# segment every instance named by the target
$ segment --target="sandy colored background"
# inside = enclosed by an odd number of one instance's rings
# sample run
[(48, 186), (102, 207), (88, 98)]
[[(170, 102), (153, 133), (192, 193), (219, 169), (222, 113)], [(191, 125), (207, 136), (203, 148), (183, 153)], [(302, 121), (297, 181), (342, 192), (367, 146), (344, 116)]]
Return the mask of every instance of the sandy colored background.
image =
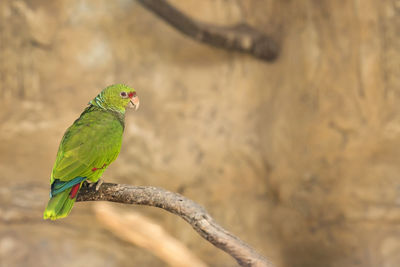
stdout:
[[(245, 22), (273, 36), (281, 45), (281, 54), (276, 62), (269, 64), (248, 56), (205, 46), (183, 36), (134, 1), (78, 0), (0, 0), (0, 266), (166, 266), (163, 262), (148, 251), (121, 240), (95, 218), (93, 203), (77, 203), (69, 218), (55, 222), (42, 221), (42, 213), (48, 198), (48, 181), (59, 142), (65, 130), (79, 115), (91, 98), (110, 83), (125, 83), (134, 87), (140, 96), (141, 109), (127, 114), (125, 135), (120, 156), (105, 173), (104, 179), (110, 182), (158, 186), (180, 193), (204, 206), (219, 223), (243, 239), (280, 266), (400, 266), (400, 1), (390, 0), (336, 1), (290, 0), (204, 0), (170, 1), (178, 8), (197, 19), (222, 25)], [(182, 219), (158, 209), (114, 204), (127, 212), (139, 212), (155, 221), (210, 266), (236, 266), (235, 261), (202, 239)]]

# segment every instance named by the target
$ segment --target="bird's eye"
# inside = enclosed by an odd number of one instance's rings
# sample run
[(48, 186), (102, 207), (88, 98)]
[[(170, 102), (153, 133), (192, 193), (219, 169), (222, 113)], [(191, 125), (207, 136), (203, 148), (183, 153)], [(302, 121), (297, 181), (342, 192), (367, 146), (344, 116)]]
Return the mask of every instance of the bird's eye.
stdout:
[(121, 92), (120, 95), (121, 97), (126, 98), (127, 97), (127, 93), (125, 92)]

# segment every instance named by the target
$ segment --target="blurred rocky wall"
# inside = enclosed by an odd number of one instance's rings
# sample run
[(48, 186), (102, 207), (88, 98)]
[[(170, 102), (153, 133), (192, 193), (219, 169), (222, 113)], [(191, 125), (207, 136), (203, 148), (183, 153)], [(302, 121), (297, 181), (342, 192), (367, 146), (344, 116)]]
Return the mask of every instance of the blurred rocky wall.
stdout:
[[(183, 194), (204, 206), (219, 223), (243, 239), (280, 266), (400, 266), (400, 260), (400, 77), (400, 5), (394, 0), (335, 1), (331, 0), (314, 1), (238, 0), (170, 1), (178, 8), (197, 19), (221, 25), (246, 22), (276, 38), (282, 47), (277, 62), (270, 64), (248, 56), (206, 46), (185, 37), (150, 13), (135, 1), (75, 0), (0, 0), (0, 7), (0, 249), (0, 266), (85, 266), (165, 266), (162, 262), (147, 251), (124, 242), (102, 227), (96, 220), (90, 203), (77, 203), (68, 219), (52, 222), (42, 221), (42, 212), (48, 198), (49, 177), (59, 142), (65, 129), (77, 118), (90, 99), (106, 86), (113, 83), (125, 83), (136, 88), (141, 99), (141, 109), (127, 114), (124, 141), (120, 156), (106, 172), (104, 179), (111, 182), (158, 186)], [(160, 210), (144, 207), (120, 207), (126, 210), (139, 211), (154, 219), (210, 266), (237, 266), (232, 259), (203, 240), (179, 218)]]

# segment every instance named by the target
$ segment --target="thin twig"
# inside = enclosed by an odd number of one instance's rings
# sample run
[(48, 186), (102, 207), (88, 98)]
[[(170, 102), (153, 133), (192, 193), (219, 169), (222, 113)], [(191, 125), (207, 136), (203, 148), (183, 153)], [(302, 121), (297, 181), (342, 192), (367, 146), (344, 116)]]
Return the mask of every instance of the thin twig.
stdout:
[(137, 1), (149, 10), (157, 15), (167, 23), (184, 34), (196, 40), (216, 47), (248, 53), (260, 59), (268, 61), (272, 61), (277, 58), (279, 49), (275, 41), (264, 33), (247, 24), (240, 24), (226, 27), (207, 24), (195, 20), (184, 14), (166, 1), (167, 0), (139, 0)]
[(77, 201), (108, 201), (129, 204), (134, 204), (151, 206), (161, 208), (179, 216), (189, 223), (202, 237), (229, 254), (242, 266), (265, 266), (269, 267), (274, 266), (268, 260), (259, 254), (247, 244), (218, 225), (210, 215), (199, 204), (176, 193), (171, 192), (161, 188), (146, 186), (134, 186), (119, 184), (103, 183), (97, 192), (94, 187), (83, 186), (80, 191), (78, 196)]

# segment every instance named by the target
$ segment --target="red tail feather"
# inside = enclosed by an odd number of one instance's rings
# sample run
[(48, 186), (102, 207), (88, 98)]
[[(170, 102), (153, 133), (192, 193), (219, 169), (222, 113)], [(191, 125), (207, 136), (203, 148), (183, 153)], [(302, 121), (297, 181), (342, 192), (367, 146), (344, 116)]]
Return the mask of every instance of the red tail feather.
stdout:
[(70, 194), (69, 198), (70, 196), (70, 199), (74, 199), (78, 192), (80, 187), (80, 183), (77, 183), (79, 184), (74, 185), (71, 190)]

